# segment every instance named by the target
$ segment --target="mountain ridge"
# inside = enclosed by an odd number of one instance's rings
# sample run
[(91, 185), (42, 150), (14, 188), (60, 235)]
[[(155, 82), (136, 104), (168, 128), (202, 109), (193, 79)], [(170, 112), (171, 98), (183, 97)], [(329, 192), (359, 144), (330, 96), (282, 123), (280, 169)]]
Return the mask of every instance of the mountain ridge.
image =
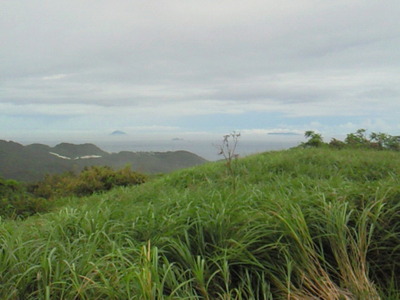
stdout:
[(132, 170), (149, 174), (170, 172), (178, 169), (190, 167), (207, 162), (205, 159), (193, 153), (184, 150), (164, 152), (143, 152), (123, 151), (116, 153), (109, 153), (101, 149), (96, 145), (88, 143), (81, 144), (61, 143), (53, 147), (43, 144), (36, 143), (25, 146), (13, 141), (0, 140), (0, 177), (28, 182), (37, 181), (43, 179), (46, 174), (57, 174), (71, 171), (77, 172), (88, 166), (108, 166), (114, 168), (121, 168), (127, 165), (131, 165)]

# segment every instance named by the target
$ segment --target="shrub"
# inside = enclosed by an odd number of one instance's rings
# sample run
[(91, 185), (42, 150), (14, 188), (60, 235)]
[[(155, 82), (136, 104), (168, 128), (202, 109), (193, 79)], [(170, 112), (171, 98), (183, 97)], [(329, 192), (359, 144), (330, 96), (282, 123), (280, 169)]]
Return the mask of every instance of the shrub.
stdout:
[(102, 191), (106, 191), (118, 186), (124, 186), (135, 185), (143, 183), (146, 181), (146, 177), (143, 175), (132, 171), (129, 166), (117, 171), (112, 170), (110, 167), (101, 167), (95, 166), (93, 167), (86, 168), (75, 178), (73, 178), (70, 188), (74, 194), (81, 196), (84, 195), (89, 195), (96, 192)]
[(376, 145), (376, 148), (381, 149), (387, 149), (399, 151), (400, 149), (400, 144), (399, 137), (397, 136), (392, 136), (388, 134), (382, 133), (378, 133), (372, 132), (370, 136), (371, 146), (372, 144)]
[(320, 147), (324, 145), (323, 138), (322, 140), (322, 135), (314, 132), (315, 131), (306, 131), (304, 135), (305, 137), (309, 139), (308, 141), (302, 144), (305, 147)]
[(352, 133), (348, 134), (345, 140), (346, 144), (347, 144), (354, 147), (360, 147), (367, 146), (369, 145), (369, 141), (366, 137), (366, 129), (359, 129), (354, 133)]
[(122, 169), (115, 171), (111, 168), (106, 166), (92, 166), (90, 167), (86, 167), (80, 174), (76, 175), (70, 172), (60, 175), (47, 175), (44, 180), (33, 185), (31, 185), (30, 190), (37, 196), (48, 198), (53, 198), (59, 196), (83, 196), (90, 195), (97, 192), (107, 191), (118, 186), (126, 186), (144, 183), (148, 179), (145, 175), (132, 171), (130, 167), (128, 166)]
[(40, 197), (35, 197), (29, 194), (26, 190), (24, 186), (20, 183), (14, 180), (5, 180), (0, 178), (0, 216), (4, 218), (10, 218), (25, 217), (33, 215), (39, 212), (46, 212), (50, 207), (50, 203), (46, 200)]
[(346, 144), (343, 142), (337, 139), (334, 138), (330, 141), (329, 146), (330, 146), (337, 149), (341, 149), (345, 147)]

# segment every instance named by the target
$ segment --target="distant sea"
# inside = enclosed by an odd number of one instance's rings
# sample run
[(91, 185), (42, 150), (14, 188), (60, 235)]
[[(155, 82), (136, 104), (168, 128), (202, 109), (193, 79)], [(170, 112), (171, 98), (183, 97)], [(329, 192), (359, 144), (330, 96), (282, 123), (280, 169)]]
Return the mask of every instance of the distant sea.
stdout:
[[(222, 138), (215, 139), (211, 138), (197, 138), (191, 139), (187, 138), (159, 139), (145, 139), (133, 138), (128, 135), (122, 135), (120, 136), (111, 136), (103, 137), (89, 136), (76, 138), (65, 138), (61, 137), (55, 139), (51, 137), (30, 139), (14, 140), (25, 145), (35, 143), (39, 143), (54, 146), (62, 142), (77, 144), (90, 143), (94, 144), (103, 150), (111, 153), (113, 152), (117, 153), (121, 151), (144, 152), (162, 152), (184, 150), (194, 153), (208, 160), (213, 161), (224, 158), (218, 154), (218, 146), (222, 144)], [(257, 153), (269, 151), (288, 149), (298, 145), (305, 139), (300, 135), (266, 135), (258, 139), (243, 136), (239, 138), (237, 148), (235, 153), (242, 157)]]
[[(208, 160), (213, 161), (224, 158), (218, 154), (218, 145), (221, 145), (222, 141), (200, 140), (191, 141), (183, 140), (150, 141), (134, 141), (108, 140), (106, 141), (94, 141), (92, 142), (107, 152), (133, 151), (134, 152), (148, 152), (146, 151), (160, 152), (184, 150), (194, 153)], [(253, 141), (239, 140), (237, 147), (235, 152), (241, 157), (261, 152), (287, 149), (296, 146), (301, 142), (299, 138), (288, 138), (282, 137), (279, 140), (275, 139), (260, 141)]]

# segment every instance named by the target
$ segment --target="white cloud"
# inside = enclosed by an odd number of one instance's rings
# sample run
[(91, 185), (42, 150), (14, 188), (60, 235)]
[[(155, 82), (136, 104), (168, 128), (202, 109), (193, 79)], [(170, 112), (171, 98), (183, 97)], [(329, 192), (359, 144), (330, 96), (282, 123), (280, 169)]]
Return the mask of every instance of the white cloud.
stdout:
[(53, 74), (55, 75), (44, 76), (40, 79), (45, 80), (57, 80), (62, 79), (68, 76), (66, 75), (68, 74)]

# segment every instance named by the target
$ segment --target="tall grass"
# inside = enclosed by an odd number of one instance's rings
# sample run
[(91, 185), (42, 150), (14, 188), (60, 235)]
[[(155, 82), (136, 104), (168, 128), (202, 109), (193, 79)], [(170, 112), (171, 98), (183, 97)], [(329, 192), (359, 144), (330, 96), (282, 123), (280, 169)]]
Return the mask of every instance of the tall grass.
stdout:
[(398, 153), (367, 150), (298, 149), (257, 155), (235, 161), (234, 183), (222, 163), (215, 163), (174, 173), (137, 187), (116, 189), (106, 194), (80, 199), (62, 199), (63, 207), (49, 214), (29, 218), (24, 221), (0, 221), (0, 299), (352, 299), (399, 299), (400, 268), (400, 157)]

